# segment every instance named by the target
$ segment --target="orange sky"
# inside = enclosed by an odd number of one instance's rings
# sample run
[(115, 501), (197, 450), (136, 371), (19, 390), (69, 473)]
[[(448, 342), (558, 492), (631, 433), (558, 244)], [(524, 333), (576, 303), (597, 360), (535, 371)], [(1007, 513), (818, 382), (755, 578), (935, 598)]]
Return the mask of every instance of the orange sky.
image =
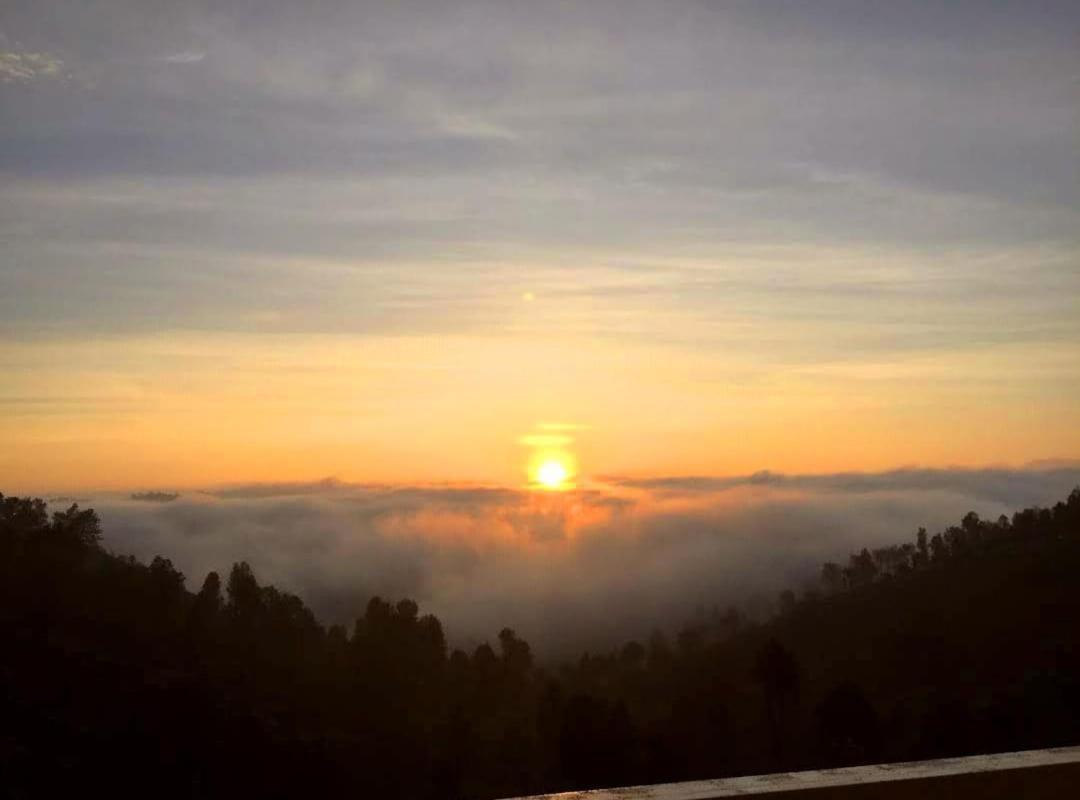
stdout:
[(115, 0), (100, 10), (56, 14), (47, 3), (16, 4), (0, 26), (0, 492), (58, 492), (97, 488), (180, 488), (259, 480), (468, 481), (522, 486), (533, 451), (520, 441), (548, 423), (572, 424), (578, 484), (609, 474), (662, 475), (871, 470), (906, 465), (991, 465), (1080, 456), (1080, 200), (1075, 12), (1025, 4), (923, 4), (899, 14), (791, 4), (667, 2), (368, 4), (331, 0), (301, 15), (288, 3), (228, 5)]
[(1080, 413), (1067, 394), (1055, 396), (1039, 383), (1047, 373), (1075, 376), (1069, 352), (1016, 346), (868, 362), (756, 365), (746, 356), (550, 335), (358, 338), (345, 336), (162, 335), (0, 345), (22, 403), (12, 403), (0, 421), (0, 485), (8, 492), (144, 487), (193, 487), (248, 480), (304, 480), (330, 476), (359, 481), (478, 481), (522, 486), (533, 450), (527, 437), (554, 423), (574, 428), (565, 433), (584, 482), (608, 474), (739, 474), (764, 469), (805, 472), (881, 469), (899, 465), (1012, 464), (1080, 452)]

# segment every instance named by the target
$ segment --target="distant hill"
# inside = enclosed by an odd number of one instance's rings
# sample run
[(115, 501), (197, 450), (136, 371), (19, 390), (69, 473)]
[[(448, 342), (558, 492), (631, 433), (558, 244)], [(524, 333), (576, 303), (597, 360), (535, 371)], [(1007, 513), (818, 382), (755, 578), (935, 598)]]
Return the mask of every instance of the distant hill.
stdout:
[(658, 633), (610, 653), (586, 654), (554, 671), (534, 665), (529, 645), (507, 629), (472, 653), (448, 650), (440, 623), (407, 599), (393, 604), (374, 597), (352, 630), (322, 626), (297, 596), (260, 584), (245, 563), (235, 564), (224, 581), (214, 572), (194, 594), (168, 559), (158, 556), (148, 565), (103, 550), (97, 514), (74, 505), (49, 517), (44, 501), (0, 496), (0, 763), (7, 797), (34, 797), (107, 788), (112, 795), (297, 797), (342, 793), (364, 797), (481, 797), (1070, 744), (1080, 742), (1080, 501), (1079, 489), (1050, 509), (1029, 509), (989, 522), (969, 513), (959, 524), (932, 536), (921, 530), (914, 542), (853, 554), (846, 564), (824, 564), (819, 586), (801, 595), (783, 592), (775, 618), (748, 624), (735, 609), (697, 621), (671, 640)]
[(138, 492), (130, 494), (130, 499), (137, 501), (165, 503), (174, 501), (180, 497), (179, 493), (172, 492), (150, 491)]

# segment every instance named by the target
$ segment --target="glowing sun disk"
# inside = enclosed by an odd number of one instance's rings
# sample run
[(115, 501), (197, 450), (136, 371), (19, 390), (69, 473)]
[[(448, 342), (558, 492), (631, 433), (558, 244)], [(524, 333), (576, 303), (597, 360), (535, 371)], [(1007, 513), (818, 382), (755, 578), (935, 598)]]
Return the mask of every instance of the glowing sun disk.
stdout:
[(546, 488), (555, 489), (563, 486), (569, 476), (568, 468), (558, 460), (550, 459), (541, 463), (536, 472), (536, 476), (537, 482)]

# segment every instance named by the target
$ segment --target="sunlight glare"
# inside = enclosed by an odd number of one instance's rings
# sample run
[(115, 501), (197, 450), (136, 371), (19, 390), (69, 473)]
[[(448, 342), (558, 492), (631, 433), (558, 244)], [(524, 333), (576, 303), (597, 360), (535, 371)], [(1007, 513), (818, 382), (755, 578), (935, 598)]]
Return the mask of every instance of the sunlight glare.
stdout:
[(564, 487), (569, 476), (569, 471), (563, 463), (554, 459), (548, 459), (541, 463), (536, 472), (536, 481), (543, 487), (547, 489), (559, 489)]

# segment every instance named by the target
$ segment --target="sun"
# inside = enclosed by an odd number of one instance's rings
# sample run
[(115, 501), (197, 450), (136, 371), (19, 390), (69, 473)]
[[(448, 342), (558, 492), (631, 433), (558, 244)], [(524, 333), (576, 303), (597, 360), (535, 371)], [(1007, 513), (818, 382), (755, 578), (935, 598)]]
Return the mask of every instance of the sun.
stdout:
[(570, 446), (573, 442), (573, 437), (561, 429), (553, 431), (541, 427), (539, 431), (520, 437), (519, 443), (531, 449), (526, 466), (527, 488), (547, 492), (564, 492), (576, 489), (579, 472), (577, 458)]
[(536, 480), (542, 487), (549, 489), (558, 489), (564, 487), (569, 477), (569, 471), (563, 463), (554, 459), (549, 459), (542, 462), (536, 470)]

